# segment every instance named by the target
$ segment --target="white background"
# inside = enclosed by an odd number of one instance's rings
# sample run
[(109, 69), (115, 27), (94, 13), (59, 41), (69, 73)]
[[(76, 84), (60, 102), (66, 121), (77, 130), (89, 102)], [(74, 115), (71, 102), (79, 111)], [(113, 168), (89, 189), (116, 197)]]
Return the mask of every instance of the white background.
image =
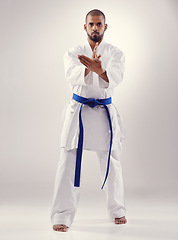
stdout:
[[(0, 12), (1, 36), (1, 59), (0, 118), (1, 156), (0, 177), (1, 196), (0, 201), (3, 205), (8, 202), (34, 200), (52, 201), (54, 179), (60, 151), (61, 113), (64, 106), (72, 95), (70, 88), (64, 77), (63, 60), (64, 52), (69, 48), (86, 41), (86, 33), (83, 28), (84, 21), (86, 13), (95, 7), (105, 12), (108, 29), (105, 33), (105, 40), (117, 46), (125, 53), (126, 61), (124, 81), (115, 89), (114, 101), (123, 119), (126, 136), (124, 148), (121, 156), (126, 197), (137, 195), (141, 197), (144, 194), (154, 198), (154, 193), (166, 197), (178, 195), (177, 187), (178, 151), (177, 144), (178, 129), (177, 125), (178, 119), (177, 107), (178, 99), (178, 73), (177, 69), (178, 55), (178, 33), (177, 29), (178, 11), (178, 0), (153, 0), (87, 1), (28, 0), (1, 0)], [(96, 155), (91, 152), (84, 152), (82, 170), (82, 192), (87, 195), (94, 191), (99, 192), (101, 186), (99, 165)]]

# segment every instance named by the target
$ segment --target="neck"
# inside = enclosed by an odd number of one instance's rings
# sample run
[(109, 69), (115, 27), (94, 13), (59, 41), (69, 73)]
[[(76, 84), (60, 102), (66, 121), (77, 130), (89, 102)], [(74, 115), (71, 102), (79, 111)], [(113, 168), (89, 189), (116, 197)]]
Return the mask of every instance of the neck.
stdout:
[[(90, 46), (92, 50), (92, 52), (96, 44), (96, 42), (92, 41), (89, 37), (87, 38), (89, 45), (90, 43)], [(100, 44), (102, 42), (103, 38), (97, 43)]]

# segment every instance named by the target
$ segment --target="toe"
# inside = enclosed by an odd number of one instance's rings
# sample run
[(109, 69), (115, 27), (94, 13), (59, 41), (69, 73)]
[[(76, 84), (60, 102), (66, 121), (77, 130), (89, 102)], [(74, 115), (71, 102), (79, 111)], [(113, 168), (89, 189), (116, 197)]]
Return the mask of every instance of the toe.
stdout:
[(120, 217), (122, 218), (115, 218), (115, 224), (125, 224), (127, 221), (125, 217)]
[(68, 227), (65, 225), (53, 225), (53, 229), (56, 231), (62, 232), (66, 232)]

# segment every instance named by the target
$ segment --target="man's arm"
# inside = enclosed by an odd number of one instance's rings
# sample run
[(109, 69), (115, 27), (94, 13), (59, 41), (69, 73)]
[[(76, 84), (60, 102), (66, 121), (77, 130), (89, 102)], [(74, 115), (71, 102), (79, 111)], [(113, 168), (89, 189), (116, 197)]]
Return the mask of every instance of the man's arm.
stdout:
[(113, 53), (112, 53), (108, 63), (105, 67), (109, 81), (108, 89), (109, 88), (114, 88), (123, 81), (124, 72), (125, 68), (125, 57), (122, 51), (115, 48), (114, 50), (113, 48)]
[[(109, 82), (109, 79), (108, 79), (106, 71), (104, 71), (104, 72), (99, 75), (99, 76), (107, 82)], [(87, 68), (85, 68), (85, 76), (91, 71)]]
[(85, 81), (84, 74), (85, 76), (85, 66), (81, 64), (77, 57), (78, 53), (82, 50), (78, 47), (79, 48), (72, 48), (65, 52), (63, 60), (64, 60), (64, 67), (65, 77), (68, 82), (72, 85), (87, 85), (87, 83)]
[(94, 59), (92, 59), (84, 55), (78, 55), (78, 57), (81, 63), (86, 67), (85, 70), (85, 76), (91, 71), (92, 71), (98, 74), (101, 78), (107, 82), (109, 82), (109, 79), (108, 79), (106, 71), (102, 68), (101, 61), (98, 59), (102, 56), (101, 55)]
[(101, 78), (107, 82), (109, 82), (109, 81), (106, 70), (104, 70), (104, 72), (99, 75)]
[[(101, 56), (100, 54), (98, 57), (97, 52), (98, 42), (97, 42), (93, 50), (93, 52), (92, 59), (89, 58), (83, 55), (79, 55), (78, 57), (81, 63), (86, 66), (85, 71), (85, 75), (86, 77), (88, 73), (93, 70), (95, 72), (104, 80), (107, 82), (109, 82), (109, 79), (108, 79), (106, 71), (102, 69), (101, 62), (102, 61), (98, 61)], [(97, 60), (95, 61), (90, 61), (92, 60)], [(98, 64), (99, 63), (101, 64)]]

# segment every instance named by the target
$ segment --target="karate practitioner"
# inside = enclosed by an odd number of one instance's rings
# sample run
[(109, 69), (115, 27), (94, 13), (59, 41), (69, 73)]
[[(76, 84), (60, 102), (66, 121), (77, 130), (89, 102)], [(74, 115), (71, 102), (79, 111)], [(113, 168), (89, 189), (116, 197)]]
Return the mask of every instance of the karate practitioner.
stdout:
[(102, 187), (106, 193), (108, 215), (114, 220), (115, 224), (123, 224), (127, 222), (125, 215), (126, 211), (124, 199), (124, 192), (121, 163), (120, 162), (120, 154), (124, 137), (124, 128), (121, 117), (118, 111), (112, 102), (113, 90), (123, 79), (125, 58), (123, 52), (118, 48), (108, 43), (103, 40), (104, 34), (107, 28), (105, 21), (105, 16), (100, 10), (94, 9), (89, 12), (86, 16), (86, 21), (84, 28), (87, 34), (87, 41), (84, 45), (80, 45), (67, 51), (64, 56), (65, 77), (71, 85), (73, 93), (73, 97), (67, 104), (64, 110), (62, 121), (63, 124), (61, 136), (61, 148), (60, 157), (55, 180), (51, 217), (52, 224), (55, 231), (59, 231), (66, 232), (73, 222), (79, 200), (80, 190), (80, 165), (82, 149), (92, 150), (96, 152), (100, 163), (101, 171), (101, 178), (104, 182)]

